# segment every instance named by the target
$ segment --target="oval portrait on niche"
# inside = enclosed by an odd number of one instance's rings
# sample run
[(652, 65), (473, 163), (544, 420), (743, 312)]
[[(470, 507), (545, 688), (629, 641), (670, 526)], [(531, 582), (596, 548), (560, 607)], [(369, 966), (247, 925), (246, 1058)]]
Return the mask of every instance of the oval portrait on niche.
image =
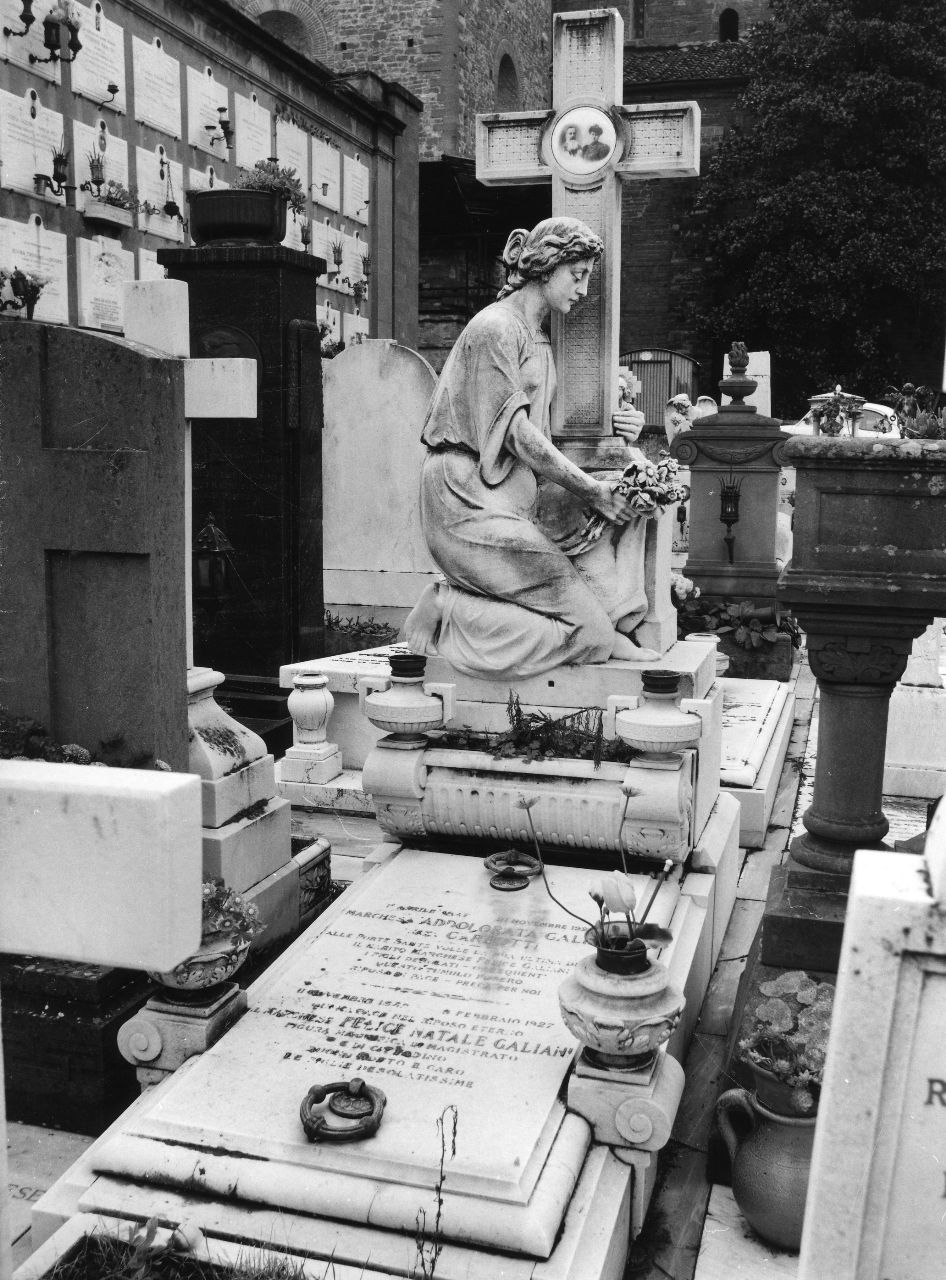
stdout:
[(554, 126), (551, 142), (552, 155), (559, 166), (567, 172), (576, 175), (592, 173), (606, 163), (613, 155), (618, 141), (614, 124), (606, 113), (594, 107), (577, 107), (566, 112)]

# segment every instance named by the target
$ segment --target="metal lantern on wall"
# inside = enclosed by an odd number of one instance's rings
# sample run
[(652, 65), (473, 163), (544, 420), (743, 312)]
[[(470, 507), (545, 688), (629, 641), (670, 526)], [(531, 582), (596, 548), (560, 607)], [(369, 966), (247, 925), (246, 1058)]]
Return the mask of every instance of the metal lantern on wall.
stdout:
[(231, 597), (235, 570), (232, 563), (233, 546), (224, 531), (214, 524), (214, 513), (208, 513), (205, 524), (195, 537), (193, 551), (193, 578), (195, 599), (212, 604), (223, 604)]

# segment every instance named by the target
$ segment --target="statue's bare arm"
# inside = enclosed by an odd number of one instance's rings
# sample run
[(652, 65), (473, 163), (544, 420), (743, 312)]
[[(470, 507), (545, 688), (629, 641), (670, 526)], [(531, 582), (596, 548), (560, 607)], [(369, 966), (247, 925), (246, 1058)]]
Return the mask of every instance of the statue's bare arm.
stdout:
[(560, 485), (580, 498), (596, 511), (612, 522), (625, 523), (633, 513), (627, 498), (613, 491), (608, 482), (595, 480), (567, 458), (530, 420), (525, 409), (521, 409), (514, 416), (507, 431), (505, 443), (509, 451), (536, 474)]

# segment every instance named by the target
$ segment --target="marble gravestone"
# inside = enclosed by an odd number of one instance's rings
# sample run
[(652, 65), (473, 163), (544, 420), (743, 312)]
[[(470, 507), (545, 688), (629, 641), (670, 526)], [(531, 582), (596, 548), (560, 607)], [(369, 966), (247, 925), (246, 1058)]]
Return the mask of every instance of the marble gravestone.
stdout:
[(371, 340), (349, 347), (323, 365), (324, 428), (322, 441), (323, 503), (323, 587), (326, 609), (344, 615), (393, 616), (400, 622), (437, 571), (429, 556), (420, 527), (418, 480), (425, 451), (420, 439), (420, 427), (437, 378), (424, 357), (390, 340)]
[[(496, 891), (480, 859), (405, 849), (392, 856), (380, 850), (374, 867), (301, 937), (250, 991), (250, 1009), (224, 1039), (157, 1089), (94, 1146), (37, 1206), (33, 1231), (45, 1236), (73, 1211), (196, 1220), (206, 1231), (308, 1251), (312, 1256), (386, 1271), (410, 1265), (419, 1213), (434, 1221), (440, 1165), (444, 1167), (439, 1280), (495, 1275), (500, 1252), (504, 1278), (593, 1279), (623, 1275), (628, 1229), (636, 1230), (653, 1173), (652, 1153), (594, 1145), (587, 1121), (566, 1111), (559, 1095), (577, 1047), (560, 1020), (556, 989), (587, 951), (583, 927), (552, 902), (539, 879), (518, 895)], [(387, 1097), (376, 1136), (343, 1144), (306, 1141), (298, 1109), (309, 1088), (357, 1077)], [(703, 908), (671, 884), (662, 886), (651, 918), (667, 923), (676, 939), (664, 954), (672, 979), (682, 985), (689, 965), (688, 917)], [(591, 920), (588, 871), (558, 866), (548, 872), (556, 897)], [(437, 1126), (456, 1114), (456, 1148)]]
[(946, 1026), (946, 814), (942, 807), (933, 818), (923, 856), (862, 850), (855, 855), (801, 1247), (799, 1280), (874, 1280), (929, 1280), (943, 1274), (946, 1246), (946, 1072), (943, 1049)]

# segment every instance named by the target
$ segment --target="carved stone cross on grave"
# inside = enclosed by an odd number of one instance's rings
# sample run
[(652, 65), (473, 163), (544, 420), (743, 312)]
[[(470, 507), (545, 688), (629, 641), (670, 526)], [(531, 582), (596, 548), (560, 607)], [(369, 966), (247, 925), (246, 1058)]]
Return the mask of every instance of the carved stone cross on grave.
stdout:
[(559, 388), (553, 408), (553, 433), (559, 446), (584, 465), (595, 465), (597, 442), (611, 435), (610, 417), (617, 400), (622, 181), (666, 177), (698, 177), (700, 108), (695, 101), (622, 106), (623, 20), (614, 8), (555, 14), (553, 32), (553, 104), (551, 110), (483, 115), (477, 117), (477, 178), (486, 185), (515, 185), (551, 182), (553, 216), (573, 216), (587, 223), (605, 242), (601, 268), (593, 274), (586, 300), (567, 317), (553, 316), (552, 336)]

